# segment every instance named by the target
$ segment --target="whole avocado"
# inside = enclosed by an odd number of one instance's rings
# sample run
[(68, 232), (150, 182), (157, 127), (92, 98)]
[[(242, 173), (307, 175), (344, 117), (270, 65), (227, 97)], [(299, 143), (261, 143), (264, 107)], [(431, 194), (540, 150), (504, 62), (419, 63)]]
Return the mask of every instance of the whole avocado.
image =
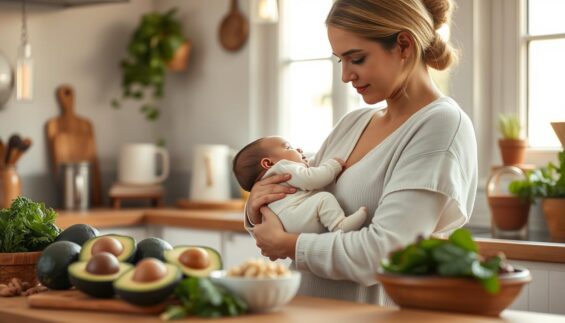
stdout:
[(82, 246), (86, 241), (99, 235), (99, 231), (95, 228), (89, 225), (85, 224), (75, 224), (62, 231), (56, 239), (56, 241), (70, 241)]
[(68, 241), (58, 241), (49, 245), (43, 250), (36, 266), (36, 271), (37, 277), (40, 283), (50, 289), (59, 290), (69, 289), (71, 285), (68, 274), (68, 268), (70, 264), (78, 260), (81, 248), (78, 244)]
[(172, 250), (172, 246), (165, 240), (153, 237), (144, 239), (137, 244), (137, 249), (135, 259), (135, 263), (145, 258), (149, 258), (150, 257), (158, 259), (164, 262), (166, 261), (164, 255), (165, 251)]

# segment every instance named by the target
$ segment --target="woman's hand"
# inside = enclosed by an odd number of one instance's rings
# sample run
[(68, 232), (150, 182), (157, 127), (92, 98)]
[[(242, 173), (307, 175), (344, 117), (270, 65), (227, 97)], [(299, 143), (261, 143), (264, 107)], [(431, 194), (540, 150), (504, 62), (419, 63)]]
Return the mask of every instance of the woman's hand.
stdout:
[(260, 208), (274, 201), (280, 200), (286, 196), (286, 194), (291, 194), (296, 192), (296, 188), (286, 186), (279, 184), (287, 181), (291, 178), (290, 174), (277, 174), (261, 180), (255, 183), (251, 190), (247, 205), (247, 214), (250, 221), (254, 224), (261, 223), (262, 219), (260, 211)]
[(253, 234), (256, 240), (256, 244), (261, 250), (261, 255), (268, 257), (272, 260), (289, 258), (294, 259), (296, 244), (298, 235), (285, 232), (282, 224), (274, 212), (273, 212), (267, 207), (262, 207), (260, 210), (263, 216), (263, 220), (261, 224), (255, 225), (253, 228)]

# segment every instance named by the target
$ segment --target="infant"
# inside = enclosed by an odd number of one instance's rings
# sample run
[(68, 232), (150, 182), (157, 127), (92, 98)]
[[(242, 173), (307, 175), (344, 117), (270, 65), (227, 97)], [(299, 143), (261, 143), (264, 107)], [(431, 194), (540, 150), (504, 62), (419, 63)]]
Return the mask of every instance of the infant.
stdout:
[(303, 232), (318, 233), (341, 230), (345, 232), (360, 229), (367, 217), (367, 207), (362, 207), (347, 217), (336, 199), (332, 194), (324, 191), (317, 191), (331, 183), (342, 170), (344, 162), (338, 159), (331, 159), (323, 162), (317, 167), (309, 167), (306, 159), (301, 150), (292, 148), (286, 140), (280, 137), (264, 137), (249, 144), (237, 153), (233, 161), (233, 171), (241, 187), (249, 192), (256, 181), (272, 175), (290, 173), (292, 179), (282, 184), (294, 187), (298, 190), (293, 194), (287, 194), (285, 198), (271, 203), (267, 206), (278, 216), (287, 232), (298, 233)]

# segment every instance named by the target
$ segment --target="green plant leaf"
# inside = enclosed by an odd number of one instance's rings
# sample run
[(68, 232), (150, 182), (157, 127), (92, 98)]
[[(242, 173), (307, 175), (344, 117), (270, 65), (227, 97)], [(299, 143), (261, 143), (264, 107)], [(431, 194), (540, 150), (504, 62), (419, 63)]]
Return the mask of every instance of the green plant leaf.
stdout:
[(473, 252), (478, 252), (478, 248), (476, 244), (473, 240), (472, 235), (470, 231), (466, 229), (457, 229), (450, 235), (449, 240), (454, 244), (464, 249), (465, 250)]

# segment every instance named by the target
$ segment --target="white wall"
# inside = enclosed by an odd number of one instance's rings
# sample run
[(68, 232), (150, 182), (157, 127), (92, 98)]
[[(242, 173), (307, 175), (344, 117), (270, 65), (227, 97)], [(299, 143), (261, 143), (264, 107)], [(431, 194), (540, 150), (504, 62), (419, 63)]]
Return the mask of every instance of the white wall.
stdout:
[[(125, 3), (92, 5), (66, 8), (34, 4), (28, 5), (28, 25), (35, 63), (35, 100), (29, 104), (15, 102), (15, 94), (0, 111), (0, 137), (5, 141), (14, 132), (31, 137), (34, 144), (18, 164), (18, 170), (24, 181), (23, 192), (33, 198), (53, 202), (54, 196), (52, 184), (45, 181), (49, 167), (44, 130), (45, 121), (60, 114), (54, 95), (55, 88), (62, 83), (69, 83), (75, 87), (76, 95), (75, 103), (78, 114), (91, 120), (95, 128), (98, 153), (106, 187), (115, 179), (116, 159), (120, 145), (129, 142), (152, 142), (163, 136), (171, 153), (173, 174), (167, 183), (180, 195), (187, 195), (187, 172), (191, 171), (191, 148), (198, 143), (226, 144), (236, 148), (249, 139), (249, 43), (236, 53), (229, 53), (221, 48), (218, 39), (218, 30), (222, 17), (229, 11), (229, 1), (174, 0), (166, 1), (144, 0), (131, 0)], [(124, 57), (128, 41), (142, 14), (156, 9), (162, 11), (174, 6), (179, 8), (177, 15), (181, 20), (186, 36), (192, 40), (192, 53), (187, 72), (167, 75), (166, 97), (160, 105), (163, 109), (160, 120), (156, 123), (147, 122), (138, 110), (139, 104), (129, 103), (117, 111), (110, 107), (110, 101), (121, 93), (119, 61)], [(15, 66), (21, 24), (20, 5), (0, 2), (0, 48)], [(249, 1), (240, 1), (241, 10), (248, 13)]]

